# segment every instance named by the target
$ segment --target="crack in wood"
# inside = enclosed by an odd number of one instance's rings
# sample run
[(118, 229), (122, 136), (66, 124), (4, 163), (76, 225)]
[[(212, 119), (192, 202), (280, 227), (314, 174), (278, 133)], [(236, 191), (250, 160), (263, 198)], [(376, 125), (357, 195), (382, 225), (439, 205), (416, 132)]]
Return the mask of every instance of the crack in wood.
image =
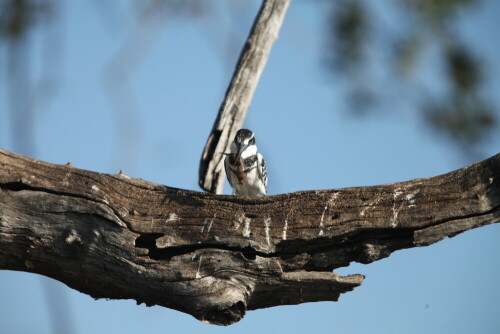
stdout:
[(135, 241), (135, 247), (148, 249), (148, 255), (151, 259), (158, 260), (164, 260), (169, 261), (174, 257), (193, 253), (199, 250), (223, 250), (241, 253), (244, 258), (250, 261), (255, 260), (257, 255), (263, 257), (271, 258), (271, 255), (256, 251), (255, 249), (249, 246), (241, 248), (239, 247), (233, 247), (219, 243), (205, 244), (183, 245), (162, 248), (156, 247), (156, 240), (165, 235), (161, 233), (142, 233)]
[[(354, 261), (368, 263), (388, 256), (396, 250), (430, 244), (473, 228), (499, 221), (500, 211), (500, 166), (500, 155), (446, 175), (388, 185), (292, 193), (256, 199), (236, 196), (218, 196), (157, 185), (141, 180), (97, 173), (38, 161), (0, 150), (0, 269), (18, 270), (37, 273), (57, 279), (82, 292), (98, 298), (129, 298), (151, 305), (160, 305), (188, 313), (203, 321), (227, 325), (240, 320), (247, 310), (321, 300), (337, 301), (341, 293), (350, 291), (362, 283), (363, 276), (341, 276), (329, 271)], [(393, 207), (397, 210), (397, 226), (393, 228), (394, 214)], [(335, 193), (336, 199), (324, 207)], [(108, 220), (124, 224), (109, 224)]]
[[(74, 193), (55, 190), (48, 188), (38, 187), (27, 184), (22, 181), (13, 181), (15, 182), (0, 183), (0, 189), (17, 192), (22, 191), (32, 191), (41, 192), (58, 196), (65, 196), (73, 198), (85, 200), (102, 204), (108, 208), (113, 212), (115, 220), (105, 215), (101, 215), (102, 218), (107, 220), (122, 227), (125, 227), (131, 231), (137, 233), (125, 218), (106, 200), (101, 200), (86, 196), (80, 193)], [(69, 213), (70, 211), (66, 209), (65, 213)], [(80, 212), (74, 211), (75, 214)], [(83, 214), (88, 214), (86, 213), (80, 213)]]

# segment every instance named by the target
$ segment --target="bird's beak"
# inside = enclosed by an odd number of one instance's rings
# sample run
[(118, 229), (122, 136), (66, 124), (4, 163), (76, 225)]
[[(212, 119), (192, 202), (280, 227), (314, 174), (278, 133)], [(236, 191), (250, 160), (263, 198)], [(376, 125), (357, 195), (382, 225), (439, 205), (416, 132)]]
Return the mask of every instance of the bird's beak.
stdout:
[(248, 146), (249, 145), (242, 144), (239, 148), (237, 153), (237, 157), (238, 159), (241, 158), (241, 155), (243, 152)]

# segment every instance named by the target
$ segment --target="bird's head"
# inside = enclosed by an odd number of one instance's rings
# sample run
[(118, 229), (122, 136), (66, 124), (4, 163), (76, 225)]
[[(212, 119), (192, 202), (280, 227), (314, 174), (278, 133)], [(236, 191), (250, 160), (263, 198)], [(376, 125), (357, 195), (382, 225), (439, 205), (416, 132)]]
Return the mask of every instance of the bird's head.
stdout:
[(256, 148), (254, 133), (247, 129), (239, 129), (236, 134), (233, 142), (231, 145), (231, 153), (236, 154), (236, 159), (245, 159), (256, 154), (257, 152), (257, 146)]

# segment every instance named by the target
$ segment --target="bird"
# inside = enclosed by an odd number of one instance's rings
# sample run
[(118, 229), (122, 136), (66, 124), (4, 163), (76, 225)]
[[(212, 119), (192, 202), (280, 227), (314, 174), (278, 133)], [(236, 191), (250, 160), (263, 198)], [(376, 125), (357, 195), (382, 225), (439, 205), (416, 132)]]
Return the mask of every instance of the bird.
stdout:
[(227, 178), (233, 190), (233, 195), (244, 196), (263, 196), (267, 195), (267, 174), (265, 161), (263, 157), (257, 150), (254, 133), (247, 129), (241, 129), (237, 131), (233, 141), (230, 146), (230, 153), (225, 153), (226, 157), (224, 163)]

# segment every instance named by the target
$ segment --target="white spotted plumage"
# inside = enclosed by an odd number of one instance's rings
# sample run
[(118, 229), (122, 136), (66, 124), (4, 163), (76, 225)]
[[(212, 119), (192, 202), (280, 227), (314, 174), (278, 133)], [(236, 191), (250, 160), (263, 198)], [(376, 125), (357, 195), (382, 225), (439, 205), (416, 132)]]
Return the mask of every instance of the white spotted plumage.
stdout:
[(239, 129), (236, 134), (234, 140), (231, 144), (230, 151), (227, 155), (224, 164), (227, 177), (233, 189), (233, 194), (243, 196), (265, 196), (267, 193), (267, 172), (264, 158), (258, 153), (254, 135), (250, 130), (244, 129)]

